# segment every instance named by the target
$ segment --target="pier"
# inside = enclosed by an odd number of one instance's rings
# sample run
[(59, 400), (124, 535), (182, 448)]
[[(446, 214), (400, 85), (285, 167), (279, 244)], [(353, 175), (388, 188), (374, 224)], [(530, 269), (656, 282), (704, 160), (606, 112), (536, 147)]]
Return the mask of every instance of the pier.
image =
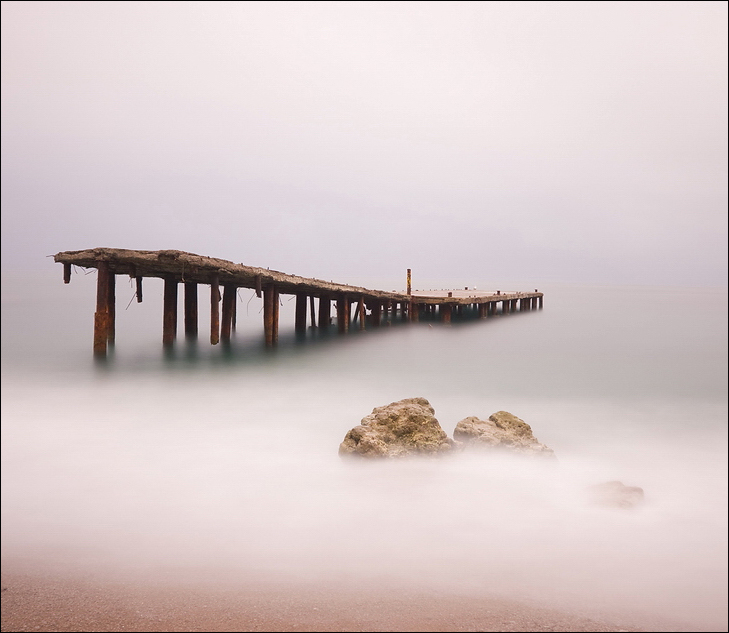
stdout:
[(93, 344), (94, 356), (105, 357), (115, 338), (116, 275), (124, 275), (134, 280), (137, 302), (143, 301), (143, 280), (146, 276), (164, 279), (162, 343), (166, 346), (172, 345), (177, 337), (178, 315), (178, 294), (181, 283), (184, 291), (184, 331), (186, 339), (198, 338), (198, 287), (206, 284), (210, 289), (210, 341), (213, 345), (230, 340), (236, 324), (236, 293), (238, 288), (252, 289), (263, 302), (263, 329), (266, 346), (276, 346), (278, 339), (280, 294), (294, 295), (296, 300), (294, 329), (298, 332), (306, 331), (308, 320), (311, 327), (326, 328), (331, 323), (333, 303), (338, 332), (345, 335), (351, 328), (379, 327), (387, 313), (398, 314), (405, 320), (417, 322), (422, 314), (447, 323), (468, 309), (481, 318), (543, 308), (543, 292), (485, 292), (467, 288), (447, 291), (412, 291), (411, 286), (411, 270), (407, 270), (407, 291), (389, 292), (307, 278), (176, 250), (147, 251), (110, 248), (95, 248), (86, 250), (58, 252), (54, 257), (54, 262), (63, 264), (63, 283), (70, 283), (72, 266), (97, 269), (97, 289)]

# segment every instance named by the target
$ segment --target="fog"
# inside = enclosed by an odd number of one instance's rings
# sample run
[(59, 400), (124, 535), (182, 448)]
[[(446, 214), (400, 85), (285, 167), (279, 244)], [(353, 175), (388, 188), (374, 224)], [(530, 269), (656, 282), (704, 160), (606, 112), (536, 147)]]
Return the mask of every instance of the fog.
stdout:
[(503, 282), (514, 280), (716, 286), (726, 284), (726, 3), (715, 2), (596, 3), (592, 2), (2, 2), (3, 160), (2, 267), (23, 270), (51, 265), (45, 257), (59, 251), (102, 246), (149, 249), (175, 248), (297, 274), (354, 283), (367, 276), (401, 275), (405, 269), (458, 286), (465, 273), (487, 271)]

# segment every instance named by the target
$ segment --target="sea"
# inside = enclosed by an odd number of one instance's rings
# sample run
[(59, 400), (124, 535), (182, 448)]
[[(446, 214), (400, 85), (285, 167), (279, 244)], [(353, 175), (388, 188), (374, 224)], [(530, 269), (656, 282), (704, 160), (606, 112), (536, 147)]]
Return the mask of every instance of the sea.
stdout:
[[(142, 304), (125, 278), (117, 278), (116, 343), (104, 362), (92, 358), (95, 271), (75, 268), (70, 285), (63, 284), (60, 265), (35, 273), (2, 273), (2, 565), (158, 581), (192, 579), (402, 586), (436, 595), (505, 596), (592, 614), (627, 614), (666, 622), (663, 630), (727, 631), (727, 289), (711, 288), (543, 284), (543, 309), (481, 319), (406, 323), (396, 318), (361, 332), (356, 323), (346, 335), (309, 327), (302, 337), (294, 333), (294, 300), (281, 294), (279, 342), (275, 349), (264, 346), (261, 299), (251, 290), (238, 290), (236, 329), (229, 344), (209, 345), (208, 289), (200, 288), (200, 338), (186, 341), (181, 321), (174, 346), (162, 347), (162, 280), (146, 279)], [(459, 419), (507, 410), (528, 423), (537, 439), (554, 450), (556, 461), (465, 450), (440, 458), (398, 459), (373, 462), (340, 458), (338, 449), (347, 432), (375, 408), (412, 396), (426, 398), (449, 437)], [(608, 480), (643, 488), (644, 503), (629, 509), (594, 505), (586, 490)], [(373, 279), (357, 285), (390, 290), (389, 281)], [(498, 287), (492, 280), (478, 280), (477, 288)], [(507, 290), (533, 290), (528, 283)]]

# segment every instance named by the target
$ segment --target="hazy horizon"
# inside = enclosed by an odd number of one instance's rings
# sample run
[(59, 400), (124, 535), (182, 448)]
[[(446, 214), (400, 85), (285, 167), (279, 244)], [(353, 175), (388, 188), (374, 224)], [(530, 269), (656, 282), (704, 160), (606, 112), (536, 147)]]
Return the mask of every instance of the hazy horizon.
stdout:
[(461, 284), (465, 277), (510, 282), (725, 286), (727, 282), (727, 5), (722, 2), (595, 3), (588, 2), (3, 2), (2, 7), (2, 261), (3, 271), (48, 270), (55, 252), (103, 246), (138, 249), (178, 249), (301, 275), (357, 284), (368, 278), (400, 279), (410, 267), (416, 280)]

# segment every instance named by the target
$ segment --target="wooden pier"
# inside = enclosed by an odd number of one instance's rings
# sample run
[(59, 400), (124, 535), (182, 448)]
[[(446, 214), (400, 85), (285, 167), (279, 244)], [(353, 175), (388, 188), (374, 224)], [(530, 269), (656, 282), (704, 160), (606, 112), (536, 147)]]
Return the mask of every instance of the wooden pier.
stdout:
[[(156, 277), (164, 280), (162, 341), (165, 346), (172, 345), (177, 337), (179, 284), (184, 284), (184, 329), (186, 338), (195, 339), (198, 335), (198, 285), (210, 285), (210, 341), (213, 345), (230, 340), (236, 324), (236, 290), (241, 287), (255, 290), (256, 295), (263, 299), (263, 321), (266, 346), (276, 346), (278, 339), (280, 294), (296, 296), (295, 331), (306, 331), (308, 311), (311, 327), (327, 328), (332, 320), (331, 307), (334, 302), (338, 332), (343, 334), (353, 327), (378, 327), (387, 313), (398, 314), (408, 321), (418, 321), (421, 315), (438, 318), (446, 324), (469, 308), (481, 318), (543, 308), (543, 292), (478, 292), (474, 289), (443, 291), (411, 291), (411, 270), (407, 270), (407, 290), (403, 293), (374, 290), (303, 277), (175, 250), (146, 251), (109, 248), (95, 248), (86, 250), (60, 252), (54, 256), (54, 262), (63, 264), (63, 283), (70, 283), (72, 266), (97, 269), (97, 296), (94, 323), (94, 355), (104, 357), (115, 338), (115, 280), (117, 275), (125, 275), (135, 280), (137, 302), (143, 301), (143, 278)], [(315, 303), (318, 299), (318, 319)]]

